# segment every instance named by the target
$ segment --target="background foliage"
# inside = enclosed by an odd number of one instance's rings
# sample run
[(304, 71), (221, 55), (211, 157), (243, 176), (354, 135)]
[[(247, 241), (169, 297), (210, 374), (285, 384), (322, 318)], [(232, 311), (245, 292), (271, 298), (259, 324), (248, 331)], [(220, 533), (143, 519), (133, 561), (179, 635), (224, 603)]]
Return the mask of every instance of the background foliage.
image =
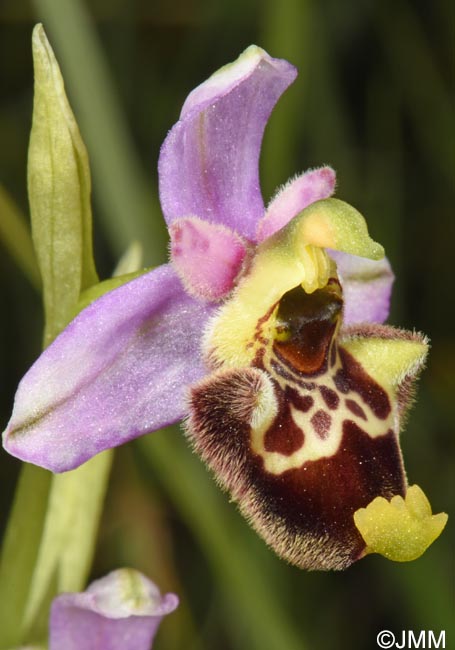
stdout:
[[(277, 106), (267, 129), (262, 157), (262, 184), (266, 199), (292, 174), (328, 162), (338, 171), (338, 196), (356, 206), (367, 218), (373, 238), (383, 243), (397, 275), (390, 323), (426, 332), (432, 340), (431, 358), (421, 380), (417, 402), (402, 438), (409, 481), (420, 483), (437, 511), (449, 511), (452, 483), (454, 366), (452, 261), (454, 237), (454, 141), (450, 91), (453, 87), (453, 17), (448, 1), (388, 0), (279, 0), (134, 0), (34, 0), (3, 0), (0, 5), (0, 182), (27, 219), (26, 160), (33, 90), (30, 38), (33, 25), (42, 20), (62, 68), (71, 102), (90, 154), (94, 187), (95, 251), (101, 278), (110, 275), (118, 257), (134, 238), (143, 241), (146, 266), (166, 259), (166, 235), (158, 203), (156, 164), (160, 145), (190, 90), (252, 42), (298, 66), (300, 76)], [(265, 548), (230, 505), (175, 429), (153, 434), (118, 450), (102, 524), (92, 578), (121, 565), (144, 571), (164, 589), (179, 592), (183, 607), (165, 621), (156, 642), (157, 650), (196, 649), (238, 650), (270, 648), (370, 649), (380, 629), (447, 630), (453, 609), (451, 542), (448, 530), (420, 560), (403, 566), (372, 556), (343, 573), (305, 573), (284, 564)], [(0, 244), (0, 402), (2, 427), (8, 419), (17, 383), (40, 350), (42, 318), (39, 294), (15, 260), (13, 247)], [(4, 524), (13, 494), (19, 463), (2, 452), (0, 457), (1, 511)]]

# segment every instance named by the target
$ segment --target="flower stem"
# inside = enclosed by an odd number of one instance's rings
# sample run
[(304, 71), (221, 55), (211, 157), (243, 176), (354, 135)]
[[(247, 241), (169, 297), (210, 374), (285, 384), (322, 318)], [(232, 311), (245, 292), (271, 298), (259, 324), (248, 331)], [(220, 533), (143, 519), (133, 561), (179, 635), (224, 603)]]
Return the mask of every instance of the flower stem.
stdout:
[(109, 450), (96, 456), (80, 467), (70, 472), (53, 476), (44, 528), (24, 615), (24, 626), (28, 631), (33, 630), (35, 622), (38, 618), (50, 586), (55, 579), (55, 592), (78, 591), (83, 589), (89, 573), (94, 552), (96, 537), (113, 456), (113, 451)]
[(43, 531), (52, 476), (50, 472), (29, 464), (23, 464), (21, 471), (2, 549), (0, 564), (0, 601), (1, 605), (0, 622), (0, 650), (21, 644), (23, 635), (23, 616), (38, 552), (40, 539)]
[(41, 641), (46, 637), (48, 612), (52, 598), (59, 592), (80, 590), (84, 587), (90, 570), (101, 513), (113, 456), (110, 450), (97, 456), (76, 470), (60, 475), (56, 475), (29, 464), (23, 466), (2, 552), (0, 568), (0, 600), (2, 607), (0, 618), (0, 650), (28, 641)]

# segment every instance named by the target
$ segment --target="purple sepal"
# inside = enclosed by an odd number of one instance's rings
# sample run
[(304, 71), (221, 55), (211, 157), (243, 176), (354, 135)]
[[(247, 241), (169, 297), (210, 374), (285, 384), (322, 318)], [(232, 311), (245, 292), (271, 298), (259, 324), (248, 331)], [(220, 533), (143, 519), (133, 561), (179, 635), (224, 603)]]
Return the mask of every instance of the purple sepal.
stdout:
[(251, 240), (255, 238), (256, 224), (265, 211), (260, 189), (258, 166), (260, 149), (265, 125), (278, 98), (296, 77), (296, 69), (286, 61), (272, 58), (260, 48), (253, 46), (242, 54), (236, 62), (223, 68), (191, 93), (186, 102), (180, 119), (170, 131), (162, 147), (159, 162), (159, 180), (161, 205), (168, 225), (180, 217), (196, 216), (212, 223), (221, 223)]
[(179, 420), (184, 414), (184, 395), (186, 387), (202, 377), (205, 371), (200, 355), (200, 338), (206, 322), (214, 308), (193, 299), (185, 291), (171, 266), (164, 265), (103, 296), (81, 312), (43, 353), (21, 381), (16, 396), (12, 417), (4, 434), (4, 447), (13, 455), (56, 472), (73, 469), (99, 452)]
[(345, 326), (363, 322), (376, 323), (383, 323), (389, 316), (391, 294), (394, 277), (390, 264), (387, 258), (377, 261), (367, 259), (338, 251), (330, 250), (329, 255), (335, 260), (343, 289), (344, 307), (344, 313), (343, 322)]
[(55, 598), (51, 607), (49, 650), (150, 650), (153, 638), (163, 617), (175, 610), (178, 605), (178, 597), (172, 593), (161, 595), (156, 585), (141, 574), (130, 569), (119, 569), (92, 583), (85, 592), (61, 594)]

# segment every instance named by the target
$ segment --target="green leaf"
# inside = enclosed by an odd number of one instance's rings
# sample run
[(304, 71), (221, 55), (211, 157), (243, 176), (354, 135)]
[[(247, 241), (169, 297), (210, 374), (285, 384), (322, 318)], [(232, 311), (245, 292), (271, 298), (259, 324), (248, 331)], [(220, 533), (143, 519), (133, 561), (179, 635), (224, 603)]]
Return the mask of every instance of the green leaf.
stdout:
[(32, 42), (35, 76), (35, 88), (33, 118), (28, 160), (28, 185), (32, 224), (32, 233), (42, 278), (46, 325), (44, 339), (46, 346), (70, 320), (81, 291), (97, 282), (92, 250), (90, 193), (91, 185), (87, 152), (65, 93), (63, 81), (58, 64), (41, 24), (34, 28)]
[(151, 173), (145, 171), (139, 159), (108, 63), (97, 33), (89, 5), (81, 0), (34, 0), (33, 4), (37, 13), (42, 19), (59, 53), (59, 58), (64, 68), (67, 85), (71, 90), (74, 106), (78, 113), (90, 155), (100, 221), (114, 253), (118, 256), (130, 241), (137, 238), (144, 248), (144, 257), (147, 265), (157, 265), (165, 261), (167, 234), (158, 199), (158, 192), (153, 188)]

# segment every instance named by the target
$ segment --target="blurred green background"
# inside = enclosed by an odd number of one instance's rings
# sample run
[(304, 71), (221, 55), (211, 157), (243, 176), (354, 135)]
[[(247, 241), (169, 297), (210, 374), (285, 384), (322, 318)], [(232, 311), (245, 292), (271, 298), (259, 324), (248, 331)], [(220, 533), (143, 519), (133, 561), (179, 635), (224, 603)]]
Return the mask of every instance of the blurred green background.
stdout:
[[(455, 379), (453, 324), (454, 193), (453, 70), (453, 10), (448, 1), (314, 0), (134, 0), (35, 0), (2, 0), (0, 6), (0, 182), (27, 217), (26, 164), (33, 87), (30, 39), (33, 25), (42, 20), (61, 66), (70, 99), (89, 152), (92, 166), (96, 261), (101, 277), (108, 277), (121, 253), (134, 238), (143, 241), (146, 266), (166, 259), (166, 235), (157, 198), (157, 159), (161, 142), (176, 119), (187, 93), (220, 66), (232, 60), (252, 41), (299, 67), (299, 77), (279, 103), (266, 130), (261, 163), (264, 199), (293, 174), (328, 162), (338, 171), (338, 196), (354, 205), (366, 216), (373, 238), (383, 243), (397, 275), (390, 323), (427, 333), (433, 347), (402, 442), (409, 481), (421, 484), (436, 511), (449, 511), (453, 497), (453, 434)], [(158, 650), (309, 650), (374, 649), (379, 630), (447, 630), (447, 648), (455, 646), (455, 632), (449, 628), (454, 606), (452, 525), (418, 562), (400, 565), (372, 555), (343, 573), (304, 573), (279, 561), (250, 530), (187, 447), (178, 428), (153, 434), (118, 450), (100, 533), (93, 578), (121, 565), (142, 570), (165, 590), (178, 591), (183, 606), (163, 623), (155, 645)], [(42, 316), (39, 294), (0, 241), (0, 399), (2, 428), (8, 419), (17, 382), (40, 351)], [(1, 516), (5, 525), (20, 462), (0, 454)]]

